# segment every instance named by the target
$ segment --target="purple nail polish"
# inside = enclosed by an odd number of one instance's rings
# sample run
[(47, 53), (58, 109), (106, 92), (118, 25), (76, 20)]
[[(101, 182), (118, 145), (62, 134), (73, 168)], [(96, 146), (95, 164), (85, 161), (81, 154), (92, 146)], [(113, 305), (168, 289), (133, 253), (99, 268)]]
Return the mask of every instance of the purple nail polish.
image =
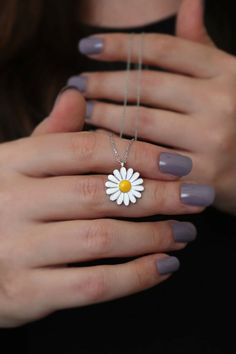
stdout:
[(85, 76), (73, 76), (69, 78), (67, 82), (67, 86), (72, 86), (76, 88), (81, 92), (85, 92), (86, 91), (87, 81), (87, 77)]
[(181, 201), (185, 204), (186, 204), (194, 206), (199, 206), (206, 207), (210, 205), (214, 202), (215, 196), (215, 191), (213, 187), (208, 185), (188, 184), (182, 184), (180, 193)]
[(173, 235), (174, 239), (176, 242), (185, 243), (191, 242), (195, 240), (197, 235), (197, 231), (195, 226), (191, 223), (189, 222), (185, 222), (173, 221), (171, 224), (173, 232)]
[(170, 153), (164, 152), (160, 154), (159, 163), (159, 167), (161, 172), (167, 174), (169, 174), (180, 177), (187, 175), (191, 172), (192, 168), (192, 161), (189, 157), (174, 153)]
[(89, 120), (90, 119), (91, 119), (94, 106), (94, 102), (92, 101), (87, 101), (86, 104), (86, 112), (85, 119)]
[(79, 43), (78, 47), (81, 54), (90, 55), (92, 55), (101, 53), (104, 47), (104, 41), (103, 39), (91, 36), (92, 37), (87, 37), (80, 40)]
[(175, 272), (179, 269), (180, 265), (180, 264), (179, 260), (175, 257), (172, 257), (168, 256), (164, 258), (158, 260), (156, 264), (157, 265), (157, 269), (160, 275), (166, 275)]

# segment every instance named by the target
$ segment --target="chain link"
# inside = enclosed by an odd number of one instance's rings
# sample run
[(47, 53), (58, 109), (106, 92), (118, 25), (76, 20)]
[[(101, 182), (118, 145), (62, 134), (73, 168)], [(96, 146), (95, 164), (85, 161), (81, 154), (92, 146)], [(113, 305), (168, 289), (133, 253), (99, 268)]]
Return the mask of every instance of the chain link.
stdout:
[[(138, 67), (137, 82), (137, 89), (136, 93), (137, 97), (136, 112), (134, 130), (134, 137), (129, 141), (127, 146), (122, 157), (119, 153), (115, 142), (113, 133), (110, 134), (110, 140), (114, 157), (115, 157), (115, 160), (123, 166), (127, 161), (130, 150), (133, 143), (135, 141), (138, 139), (138, 125), (140, 117), (140, 110), (141, 88), (141, 81), (142, 65), (143, 47), (143, 43), (144, 33), (141, 33), (141, 41), (139, 49)], [(125, 85), (124, 102), (123, 111), (120, 128), (120, 137), (122, 140), (125, 127), (126, 112), (128, 100), (129, 77), (130, 75), (131, 61), (132, 45), (134, 33), (131, 33), (129, 37), (126, 73), (126, 80)]]

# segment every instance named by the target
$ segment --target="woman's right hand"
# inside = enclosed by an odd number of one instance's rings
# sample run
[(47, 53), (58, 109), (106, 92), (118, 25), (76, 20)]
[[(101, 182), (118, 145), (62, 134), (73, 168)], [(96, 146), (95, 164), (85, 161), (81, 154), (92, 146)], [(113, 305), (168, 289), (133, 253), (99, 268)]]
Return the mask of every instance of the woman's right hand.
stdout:
[[(156, 285), (169, 277), (171, 273), (177, 269), (179, 264), (176, 258), (167, 256), (165, 252), (182, 249), (187, 242), (195, 238), (195, 229), (191, 224), (171, 221), (159, 222), (135, 222), (116, 220), (111, 218), (130, 217), (139, 217), (157, 214), (182, 214), (199, 212), (213, 201), (214, 193), (210, 186), (182, 186), (178, 178), (161, 172), (159, 160), (167, 150), (147, 143), (137, 142), (132, 146), (129, 157), (129, 164), (140, 172), (145, 179), (145, 191), (138, 203), (129, 207), (119, 206), (111, 202), (105, 192), (106, 175), (116, 168), (107, 136), (103, 133), (89, 132), (73, 132), (41, 135), (37, 135), (2, 144), (0, 148), (0, 208), (1, 212), (0, 229), (0, 327), (15, 327), (43, 317), (57, 310), (101, 302), (128, 295)], [(74, 267), (68, 267), (67, 264), (109, 258), (113, 257), (136, 257), (136, 259), (123, 264)], [(118, 148), (123, 152), (128, 142), (119, 141)], [(175, 168), (179, 172), (176, 163), (182, 160), (175, 157)]]

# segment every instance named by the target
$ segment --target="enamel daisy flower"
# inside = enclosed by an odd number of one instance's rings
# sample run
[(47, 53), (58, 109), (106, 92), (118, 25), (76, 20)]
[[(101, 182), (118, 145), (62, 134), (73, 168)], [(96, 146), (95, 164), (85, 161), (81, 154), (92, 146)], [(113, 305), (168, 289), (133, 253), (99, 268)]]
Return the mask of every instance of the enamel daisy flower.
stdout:
[(131, 203), (136, 203), (137, 198), (141, 198), (141, 193), (144, 189), (143, 184), (143, 180), (138, 172), (134, 172), (132, 168), (127, 169), (122, 166), (120, 170), (116, 169), (108, 176), (108, 180), (105, 184), (106, 188), (106, 194), (110, 196), (110, 200), (115, 202), (119, 205), (123, 204), (127, 206)]

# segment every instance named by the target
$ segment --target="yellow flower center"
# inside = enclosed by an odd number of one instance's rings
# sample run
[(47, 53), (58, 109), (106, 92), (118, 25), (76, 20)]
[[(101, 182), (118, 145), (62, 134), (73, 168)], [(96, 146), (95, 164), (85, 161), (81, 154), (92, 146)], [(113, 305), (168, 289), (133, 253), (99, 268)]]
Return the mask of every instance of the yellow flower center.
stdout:
[(126, 180), (122, 180), (119, 184), (119, 190), (124, 193), (125, 193), (129, 192), (131, 188), (131, 184), (130, 181)]

